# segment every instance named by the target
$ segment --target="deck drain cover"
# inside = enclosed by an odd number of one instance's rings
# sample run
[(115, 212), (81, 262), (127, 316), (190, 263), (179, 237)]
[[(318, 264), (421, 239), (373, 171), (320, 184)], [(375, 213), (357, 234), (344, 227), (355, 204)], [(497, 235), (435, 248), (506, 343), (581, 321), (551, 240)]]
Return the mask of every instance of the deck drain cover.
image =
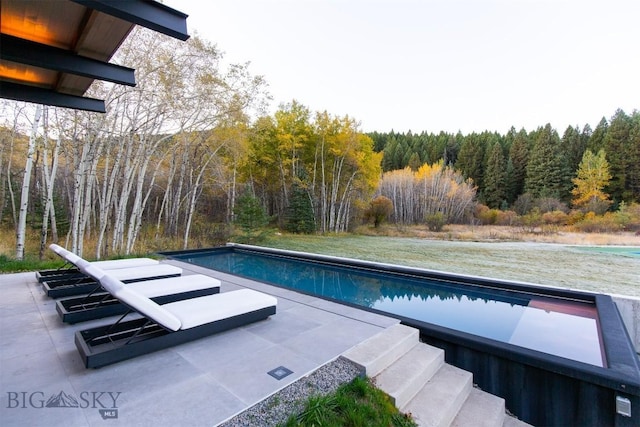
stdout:
[(292, 371), (287, 368), (283, 366), (279, 367), (274, 369), (268, 372), (268, 374), (278, 380), (280, 380), (294, 372)]

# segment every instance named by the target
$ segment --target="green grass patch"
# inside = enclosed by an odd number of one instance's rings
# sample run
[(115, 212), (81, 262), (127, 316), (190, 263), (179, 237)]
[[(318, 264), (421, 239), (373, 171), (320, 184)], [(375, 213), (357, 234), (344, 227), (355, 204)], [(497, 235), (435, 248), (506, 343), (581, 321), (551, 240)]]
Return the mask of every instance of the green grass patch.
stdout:
[[(0, 273), (12, 273), (32, 271), (39, 271), (43, 270), (56, 269), (63, 266), (65, 264), (63, 260), (56, 256), (52, 259), (46, 259), (40, 260), (36, 255), (26, 254), (24, 260), (18, 260), (4, 254), (0, 254)], [(107, 259), (120, 259), (141, 257), (160, 258), (154, 254), (131, 254), (126, 256), (118, 256), (106, 258)]]
[(411, 417), (399, 412), (388, 395), (374, 386), (368, 378), (357, 377), (352, 381), (339, 387), (334, 393), (321, 396), (313, 396), (308, 399), (302, 412), (298, 415), (292, 415), (283, 426), (288, 427), (343, 427), (378, 427), (405, 427), (416, 426)]
[(60, 267), (65, 263), (61, 260), (40, 260), (36, 257), (26, 256), (24, 260), (18, 260), (3, 254), (0, 254), (0, 272), (5, 273), (9, 273), (55, 269)]

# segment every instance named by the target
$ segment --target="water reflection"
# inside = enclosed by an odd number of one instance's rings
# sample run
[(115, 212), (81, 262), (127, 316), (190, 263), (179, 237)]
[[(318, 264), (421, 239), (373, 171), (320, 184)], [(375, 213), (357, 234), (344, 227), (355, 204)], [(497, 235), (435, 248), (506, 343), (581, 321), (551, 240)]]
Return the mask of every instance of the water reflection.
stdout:
[[(418, 278), (395, 276), (319, 263), (259, 254), (236, 252), (217, 252), (209, 255), (189, 258), (185, 261), (220, 271), (359, 305), (504, 342), (602, 366), (595, 308), (564, 302), (549, 302), (504, 291)], [(577, 307), (566, 308), (572, 304)]]

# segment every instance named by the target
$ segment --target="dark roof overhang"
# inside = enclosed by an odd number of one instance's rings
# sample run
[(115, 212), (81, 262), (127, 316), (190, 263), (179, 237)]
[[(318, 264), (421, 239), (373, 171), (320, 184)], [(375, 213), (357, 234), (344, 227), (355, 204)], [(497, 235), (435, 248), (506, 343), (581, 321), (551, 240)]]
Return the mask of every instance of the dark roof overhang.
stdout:
[(94, 80), (102, 80), (124, 85), (135, 86), (134, 70), (108, 62), (136, 24), (181, 40), (188, 39), (186, 24), (187, 15), (183, 13), (151, 0), (130, 0), (124, 1), (102, 0), (0, 0), (0, 97), (9, 99), (105, 113), (104, 101), (83, 96)]

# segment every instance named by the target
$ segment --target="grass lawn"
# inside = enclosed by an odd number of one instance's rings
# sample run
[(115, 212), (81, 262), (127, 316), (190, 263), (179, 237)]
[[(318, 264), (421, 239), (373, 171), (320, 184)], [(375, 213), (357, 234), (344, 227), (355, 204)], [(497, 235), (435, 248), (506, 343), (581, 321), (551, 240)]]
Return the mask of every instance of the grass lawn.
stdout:
[(482, 242), (431, 240), (417, 238), (352, 235), (329, 236), (273, 234), (259, 245), (277, 248), (417, 267), (456, 273), (598, 292), (613, 293), (640, 297), (640, 258), (632, 253), (640, 251), (638, 247), (627, 247), (626, 251), (604, 250), (595, 250), (591, 247), (544, 243), (520, 242)]

